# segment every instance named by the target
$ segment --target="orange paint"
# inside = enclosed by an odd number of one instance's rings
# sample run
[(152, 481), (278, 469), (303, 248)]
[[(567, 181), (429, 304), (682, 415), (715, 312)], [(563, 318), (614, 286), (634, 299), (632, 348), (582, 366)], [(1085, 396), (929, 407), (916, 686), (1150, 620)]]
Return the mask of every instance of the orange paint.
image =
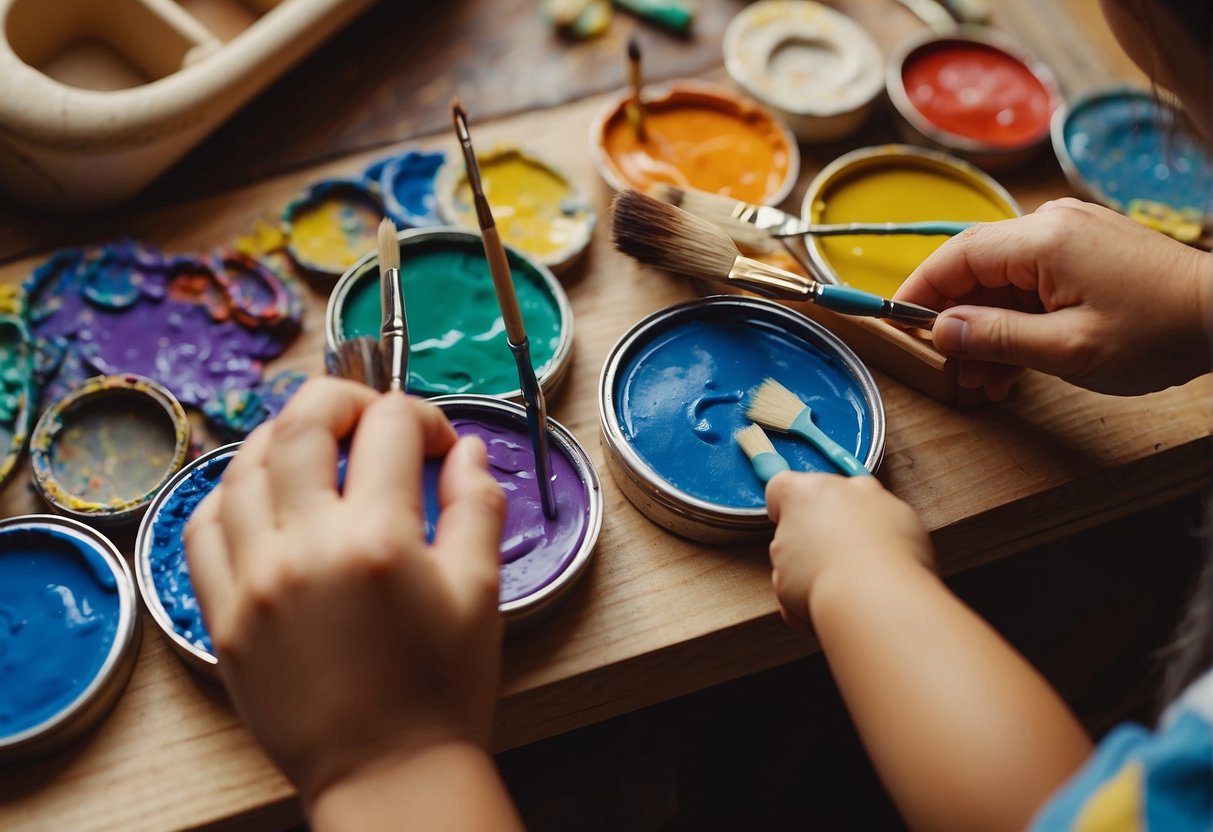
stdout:
[(599, 141), (605, 156), (604, 162), (621, 182), (642, 191), (659, 182), (716, 193), (753, 203), (763, 203), (781, 195), (795, 161), (785, 130), (764, 111), (738, 100), (695, 91), (675, 90), (663, 99), (645, 102), (645, 141), (640, 141), (622, 103), (603, 123)]

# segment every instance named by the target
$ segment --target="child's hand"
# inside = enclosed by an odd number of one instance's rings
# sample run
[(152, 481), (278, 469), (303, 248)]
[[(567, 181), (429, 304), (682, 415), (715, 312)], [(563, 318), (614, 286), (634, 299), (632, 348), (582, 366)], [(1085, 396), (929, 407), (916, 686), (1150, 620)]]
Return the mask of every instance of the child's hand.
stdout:
[(833, 474), (784, 472), (775, 476), (766, 487), (767, 513), (778, 526), (769, 549), (773, 568), (772, 579), (783, 617), (794, 628), (809, 629), (813, 594), (834, 572), (884, 570), (892, 568), (933, 566), (934, 554), (928, 535), (914, 510), (886, 490), (875, 477), (845, 477)]
[[(236, 707), (266, 750), (297, 786), (305, 803), (342, 778), (381, 769), (445, 743), (488, 745), (499, 678), (502, 624), (498, 609), (498, 545), (505, 504), (503, 493), (486, 470), (484, 446), (476, 439), (459, 440), (438, 408), (399, 394), (380, 395), (352, 382), (317, 378), (303, 387), (275, 421), (256, 429), (230, 464), (219, 487), (200, 505), (186, 531), (190, 571), (219, 660), (219, 668)], [(441, 514), (433, 546), (424, 543), (422, 457), (448, 452), (440, 480)], [(343, 494), (337, 492), (338, 440), (354, 430)]]
[(934, 343), (942, 352), (964, 359), (958, 369), (958, 382), (964, 387), (983, 388), (993, 400), (1003, 399), (1022, 366), (1037, 369), (1099, 392), (1133, 396), (1183, 383), (1209, 370), (1209, 319), (1213, 294), (1213, 260), (1208, 253), (1185, 246), (1108, 209), (1069, 198), (1043, 204), (1035, 213), (1015, 220), (978, 225), (943, 245), (905, 281), (894, 297), (943, 310), (933, 329)]

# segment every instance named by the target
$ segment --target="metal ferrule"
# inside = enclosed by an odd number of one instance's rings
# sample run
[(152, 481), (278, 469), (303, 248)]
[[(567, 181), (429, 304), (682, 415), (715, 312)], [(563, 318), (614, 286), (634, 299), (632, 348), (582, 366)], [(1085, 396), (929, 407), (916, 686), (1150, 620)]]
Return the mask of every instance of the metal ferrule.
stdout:
[(398, 269), (389, 269), (381, 279), (382, 293), (381, 302), (385, 315), (381, 330), (381, 355), (384, 362), (384, 374), (390, 390), (404, 390), (407, 385), (408, 371), (409, 340), (399, 273)]
[(811, 300), (815, 283), (807, 278), (779, 269), (757, 260), (739, 256), (727, 276), (727, 282), (767, 297), (794, 300)]
[(548, 423), (546, 404), (531, 361), (528, 338), (524, 338), (519, 345), (506, 340), (518, 366), (522, 397), (527, 416), (528, 425), (535, 461), (535, 474), (544, 514), (549, 520), (556, 517), (556, 504), (552, 489), (550, 461), (546, 427)]
[(931, 329), (938, 315), (937, 311), (915, 304), (894, 300), (885, 300), (886, 312), (885, 317), (895, 322), (925, 329)]

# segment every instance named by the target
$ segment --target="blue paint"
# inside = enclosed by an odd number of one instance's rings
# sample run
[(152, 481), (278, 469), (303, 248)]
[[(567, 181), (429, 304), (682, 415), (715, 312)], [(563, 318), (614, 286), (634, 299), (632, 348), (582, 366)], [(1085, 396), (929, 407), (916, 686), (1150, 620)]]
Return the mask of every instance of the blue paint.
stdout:
[(165, 498), (151, 521), (151, 542), (148, 555), (152, 578), (159, 601), (172, 622), (175, 631), (188, 642), (208, 653), (213, 653), (212, 643), (204, 624), (188, 569), (183, 535), (186, 524), (201, 501), (214, 489), (234, 454), (213, 458), (192, 469)]
[(379, 173), (379, 185), (387, 212), (398, 225), (404, 228), (430, 227), (441, 225), (434, 188), (435, 176), (446, 158), (443, 152), (431, 152), (408, 151), (384, 161)]
[[(732, 435), (748, 424), (742, 404), (745, 394), (769, 376), (778, 380), (811, 407), (817, 427), (860, 459), (865, 459), (872, 445), (872, 418), (859, 383), (841, 361), (781, 327), (765, 321), (745, 318), (733, 320), (689, 320), (661, 329), (629, 350), (613, 391), (618, 421), (625, 439), (659, 476), (694, 497), (728, 508), (757, 508), (765, 505), (762, 485)], [(836, 468), (815, 448), (803, 441), (768, 431), (776, 450), (795, 470), (836, 472)]]
[(1162, 203), (1175, 209), (1194, 208), (1202, 214), (1209, 214), (1213, 198), (1213, 166), (1196, 139), (1177, 126), (1178, 115), (1144, 91), (1120, 89), (1080, 101), (1067, 116), (1063, 132), (1065, 146), (1082, 178), (1111, 206), (1124, 211), (1132, 199), (1144, 199)]
[(46, 528), (13, 528), (0, 533), (0, 737), (12, 736), (46, 722), (72, 704), (93, 682), (114, 646), (120, 615), (120, 599), (116, 579), (103, 554), (82, 540)]

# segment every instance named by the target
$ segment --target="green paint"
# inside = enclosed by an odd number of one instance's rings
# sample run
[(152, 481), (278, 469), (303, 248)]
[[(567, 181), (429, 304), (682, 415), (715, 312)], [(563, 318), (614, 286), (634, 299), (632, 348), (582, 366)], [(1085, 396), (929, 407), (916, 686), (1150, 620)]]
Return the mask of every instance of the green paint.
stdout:
[[(516, 365), (509, 349), (488, 266), (480, 242), (471, 240), (406, 243), (401, 250), (401, 277), (410, 341), (408, 391), (423, 395), (466, 393), (498, 395), (519, 389)], [(562, 331), (560, 308), (540, 273), (527, 262), (511, 252), (507, 253), (536, 371), (542, 374), (554, 356)], [(352, 285), (339, 313), (339, 326), (342, 339), (368, 335), (377, 338), (382, 320), (377, 272), (367, 271)]]

